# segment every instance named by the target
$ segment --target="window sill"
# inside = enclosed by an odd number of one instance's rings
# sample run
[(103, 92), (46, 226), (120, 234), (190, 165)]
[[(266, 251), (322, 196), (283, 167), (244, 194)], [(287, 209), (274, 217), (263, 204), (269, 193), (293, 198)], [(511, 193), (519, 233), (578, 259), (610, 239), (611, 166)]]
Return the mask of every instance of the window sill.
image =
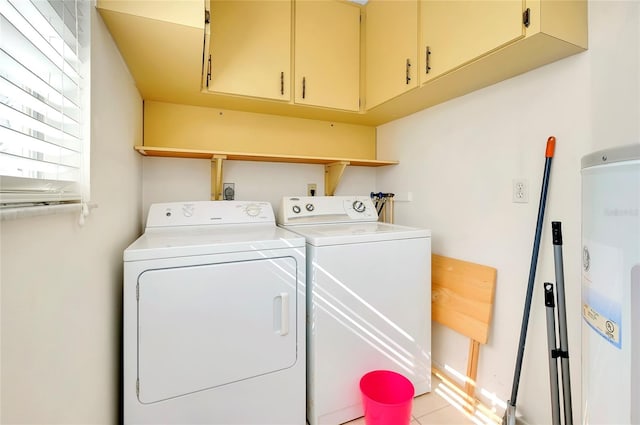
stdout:
[[(73, 203), (69, 204), (44, 205), (40, 206), (30, 206), (8, 207), (0, 209), (0, 221), (4, 221), (38, 216), (59, 214), (78, 213), (82, 212), (83, 204), (81, 203)], [(88, 215), (88, 212), (93, 209), (98, 207), (98, 205), (94, 203), (86, 203), (87, 209), (84, 215)]]

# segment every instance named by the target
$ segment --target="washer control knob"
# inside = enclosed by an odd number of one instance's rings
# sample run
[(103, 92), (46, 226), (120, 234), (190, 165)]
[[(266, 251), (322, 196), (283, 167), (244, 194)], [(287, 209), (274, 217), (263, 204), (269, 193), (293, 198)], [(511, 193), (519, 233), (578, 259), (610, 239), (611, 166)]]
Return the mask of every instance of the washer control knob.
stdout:
[(301, 212), (301, 208), (297, 205), (294, 205), (292, 208), (293, 212), (296, 214), (300, 213)]
[(315, 208), (313, 204), (311, 203), (307, 203), (305, 207), (307, 211), (312, 212)]
[(255, 204), (248, 204), (245, 210), (248, 216), (252, 217), (256, 217), (257, 216), (261, 213), (261, 208), (259, 205)]
[(365, 204), (361, 201), (354, 201), (352, 205), (354, 210), (359, 213), (363, 213), (366, 209), (366, 208)]

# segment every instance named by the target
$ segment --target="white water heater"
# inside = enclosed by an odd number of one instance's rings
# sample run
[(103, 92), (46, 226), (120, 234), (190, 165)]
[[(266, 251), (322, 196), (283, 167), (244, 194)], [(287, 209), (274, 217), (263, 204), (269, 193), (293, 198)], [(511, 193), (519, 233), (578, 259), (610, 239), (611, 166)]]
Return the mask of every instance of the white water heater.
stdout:
[(582, 424), (640, 424), (640, 143), (593, 153), (582, 158), (582, 383)]

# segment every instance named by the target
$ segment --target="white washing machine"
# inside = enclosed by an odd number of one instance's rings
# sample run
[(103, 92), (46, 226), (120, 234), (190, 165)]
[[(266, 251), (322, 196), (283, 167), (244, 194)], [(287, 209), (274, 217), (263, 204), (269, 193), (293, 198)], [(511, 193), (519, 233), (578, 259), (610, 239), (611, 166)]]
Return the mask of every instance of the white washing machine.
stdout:
[(334, 425), (343, 423), (363, 415), (359, 385), (360, 378), (369, 371), (380, 369), (393, 370), (409, 378), (415, 386), (416, 395), (431, 391), (431, 258), (430, 231), (379, 222), (374, 205), (368, 196), (334, 196), (330, 197), (284, 197), (278, 213), (278, 224), (305, 237), (307, 246), (307, 422), (312, 425)]
[(301, 425), (305, 419), (305, 243), (303, 238), (276, 226), (272, 206), (265, 202), (206, 201), (202, 202), (157, 204), (151, 205), (144, 234), (124, 251), (123, 336), (123, 352), (124, 424), (247, 424)]

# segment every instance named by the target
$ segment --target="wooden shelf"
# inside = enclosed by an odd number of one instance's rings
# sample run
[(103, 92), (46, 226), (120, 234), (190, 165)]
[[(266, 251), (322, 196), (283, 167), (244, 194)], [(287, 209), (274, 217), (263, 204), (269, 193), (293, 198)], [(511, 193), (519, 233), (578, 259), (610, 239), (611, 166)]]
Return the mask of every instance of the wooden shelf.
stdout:
[(229, 160), (257, 161), (262, 162), (278, 162), (293, 163), (316, 164), (326, 165), (338, 162), (348, 162), (348, 165), (375, 167), (399, 164), (399, 161), (389, 160), (376, 160), (326, 157), (268, 154), (258, 153), (246, 153), (202, 150), (180, 149), (172, 148), (143, 146), (139, 145), (134, 148), (143, 155), (148, 156), (185, 158), (204, 159), (212, 159), (216, 156), (224, 156)]
[(222, 166), (223, 160), (231, 160), (312, 164), (325, 165), (325, 195), (330, 196), (334, 194), (343, 173), (347, 165), (357, 166), (376, 167), (399, 164), (399, 161), (391, 160), (376, 160), (341, 158), (306, 156), (231, 152), (208, 150), (176, 149), (178, 148), (156, 147), (139, 145), (134, 148), (141, 154), (145, 156), (202, 159), (212, 160), (211, 187), (211, 200), (220, 199), (222, 186)]

